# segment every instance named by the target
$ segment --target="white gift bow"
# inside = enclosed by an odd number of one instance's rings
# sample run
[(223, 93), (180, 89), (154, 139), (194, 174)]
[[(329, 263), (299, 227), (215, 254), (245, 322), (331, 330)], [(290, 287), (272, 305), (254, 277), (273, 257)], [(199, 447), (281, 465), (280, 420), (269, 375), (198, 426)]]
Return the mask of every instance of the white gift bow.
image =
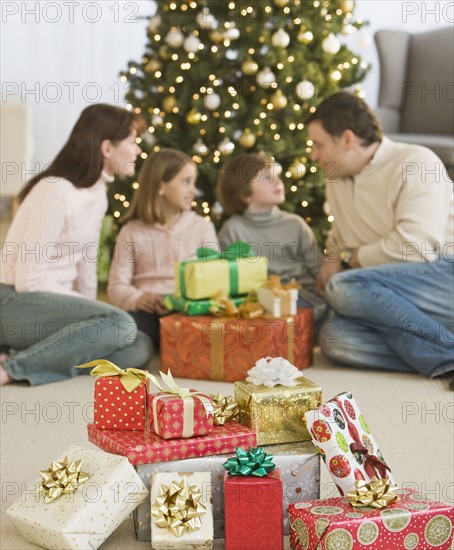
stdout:
[(299, 382), (295, 379), (302, 377), (303, 375), (297, 368), (284, 358), (280, 357), (275, 358), (267, 357), (257, 361), (254, 367), (247, 372), (248, 376), (245, 381), (251, 382), (255, 385), (263, 385), (269, 387), (280, 385), (288, 387), (295, 387)]

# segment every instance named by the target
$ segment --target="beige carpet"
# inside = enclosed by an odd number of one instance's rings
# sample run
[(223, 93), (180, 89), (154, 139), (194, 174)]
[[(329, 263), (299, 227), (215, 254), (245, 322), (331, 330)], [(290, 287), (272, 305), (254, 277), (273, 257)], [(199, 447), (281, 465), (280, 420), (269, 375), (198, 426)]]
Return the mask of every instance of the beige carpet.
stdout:
[[(453, 393), (448, 390), (448, 377), (441, 380), (427, 380), (417, 376), (333, 367), (316, 352), (315, 365), (304, 372), (308, 377), (323, 387), (325, 401), (341, 391), (352, 391), (399, 484), (415, 487), (437, 499), (454, 505), (454, 439), (453, 435), (454, 417)], [(75, 380), (32, 388), (25, 385), (11, 385), (0, 390), (2, 404), (1, 431), (1, 458), (2, 504), (0, 549), (5, 550), (17, 550), (38, 548), (23, 539), (10, 523), (4, 512), (27, 486), (38, 479), (38, 470), (47, 468), (50, 462), (73, 444), (89, 446), (85, 427), (91, 413), (93, 377), (80, 376)], [(102, 546), (102, 550), (113, 549), (132, 550), (150, 548), (150, 543), (138, 543), (134, 538), (132, 520), (128, 519)], [(233, 393), (233, 384), (199, 381), (196, 387), (214, 392), (219, 390), (226, 394)], [(336, 496), (334, 486), (322, 463), (322, 497)], [(223, 548), (223, 541), (216, 541), (215, 549)], [(154, 372), (159, 364), (156, 359), (151, 365)]]

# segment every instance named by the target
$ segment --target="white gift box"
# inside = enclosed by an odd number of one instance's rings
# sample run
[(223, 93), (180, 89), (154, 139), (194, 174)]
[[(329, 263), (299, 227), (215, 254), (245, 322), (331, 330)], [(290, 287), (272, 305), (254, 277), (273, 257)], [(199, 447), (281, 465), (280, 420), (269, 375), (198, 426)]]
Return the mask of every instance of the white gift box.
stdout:
[[(62, 461), (66, 455), (70, 461), (82, 460), (81, 470), (89, 475), (89, 479), (72, 493), (63, 494), (59, 499), (51, 503), (44, 503), (44, 494), (37, 491), (40, 482), (29, 488), (7, 511), (11, 520), (27, 540), (44, 548), (59, 550), (76, 550), (97, 549), (109, 536), (148, 495), (148, 490), (129, 462), (127, 458), (72, 445), (57, 461)], [(51, 458), (48, 465), (40, 465), (44, 469), (50, 466)]]
[(178, 537), (165, 527), (158, 527), (156, 524), (157, 519), (151, 515), (151, 547), (155, 550), (211, 550), (213, 546), (213, 519), (211, 476), (209, 472), (198, 472), (182, 473), (174, 472), (172, 473), (152, 473), (151, 478), (150, 501), (152, 509), (160, 493), (162, 485), (170, 486), (174, 482), (180, 483), (184, 478), (189, 486), (196, 486), (201, 493), (201, 498), (200, 502), (205, 506), (206, 512), (201, 517), (201, 527), (193, 531), (189, 531)]
[(297, 311), (298, 289), (286, 289), (286, 298), (281, 298), (274, 293), (272, 289), (268, 288), (259, 288), (257, 291), (257, 296), (258, 302), (264, 307), (265, 313), (275, 317), (290, 316), (296, 315)]

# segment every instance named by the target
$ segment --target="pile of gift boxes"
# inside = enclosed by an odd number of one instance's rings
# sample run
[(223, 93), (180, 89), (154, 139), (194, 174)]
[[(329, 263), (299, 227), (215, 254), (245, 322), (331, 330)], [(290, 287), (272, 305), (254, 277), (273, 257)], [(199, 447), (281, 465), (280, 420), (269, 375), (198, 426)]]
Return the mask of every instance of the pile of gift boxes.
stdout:
[[(295, 311), (295, 287), (284, 288), (276, 278), (267, 279), (266, 267), (238, 278), (233, 269), (221, 270), (223, 261), (213, 257), (206, 262), (186, 262), (176, 268), (177, 280), (186, 293), (167, 299), (180, 304), (187, 311), (162, 318), (162, 358), (160, 378), (140, 370), (120, 368), (103, 359), (86, 364), (94, 377), (94, 420), (88, 426), (88, 439), (102, 451), (72, 446), (40, 473), (41, 481), (22, 495), (7, 512), (26, 539), (43, 547), (59, 549), (97, 549), (132, 512), (137, 540), (150, 541), (153, 549), (210, 549), (215, 538), (225, 539), (226, 550), (281, 550), (288, 534), (292, 550), (340, 550), (449, 549), (453, 538), (454, 507), (430, 500), (414, 490), (399, 488), (353, 396), (345, 392), (322, 404), (322, 389), (302, 375), (301, 369), (311, 361), (312, 319), (310, 309)], [(215, 395), (178, 385), (173, 377), (220, 379), (234, 381), (234, 395)], [(265, 322), (276, 323), (287, 335), (250, 342), (236, 337), (242, 326), (262, 327)], [(342, 496), (320, 500), (320, 456)], [(235, 296), (259, 289), (261, 313), (256, 317), (257, 303)], [(208, 285), (199, 284), (205, 279), (217, 281), (209, 290), (212, 300), (191, 291)], [(245, 303), (248, 316), (230, 315)], [(200, 345), (202, 331), (206, 331), (206, 349)], [(290, 342), (287, 334), (294, 335), (297, 328), (302, 332)], [(191, 313), (206, 313), (208, 308), (217, 318)], [(232, 294), (236, 302), (220, 295)]]

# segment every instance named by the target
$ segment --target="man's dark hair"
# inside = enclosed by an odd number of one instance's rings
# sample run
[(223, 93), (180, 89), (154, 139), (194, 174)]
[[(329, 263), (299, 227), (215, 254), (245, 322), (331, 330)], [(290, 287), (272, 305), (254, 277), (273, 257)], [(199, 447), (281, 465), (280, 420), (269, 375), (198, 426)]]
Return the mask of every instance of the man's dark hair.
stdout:
[(306, 119), (305, 124), (308, 125), (315, 121), (319, 121), (326, 132), (333, 137), (340, 137), (345, 130), (349, 129), (358, 137), (363, 141), (363, 145), (367, 146), (373, 143), (382, 141), (383, 133), (380, 122), (365, 101), (353, 94), (346, 92), (338, 92), (326, 98), (320, 103), (315, 112)]

